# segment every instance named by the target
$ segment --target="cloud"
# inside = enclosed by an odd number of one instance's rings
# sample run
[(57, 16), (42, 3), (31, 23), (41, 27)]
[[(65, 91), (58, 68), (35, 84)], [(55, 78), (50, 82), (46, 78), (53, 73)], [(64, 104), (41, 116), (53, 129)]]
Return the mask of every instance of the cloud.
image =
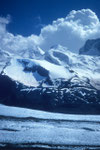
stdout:
[(42, 20), (40, 16), (38, 16), (34, 18), (34, 22), (35, 26), (34, 26), (36, 29), (39, 28), (41, 29), (42, 28), (45, 26), (42, 22)]
[(98, 18), (94, 12), (89, 9), (81, 9), (83, 10), (74, 11), (76, 10), (71, 11), (65, 18), (58, 18), (57, 20), (53, 21), (51, 25), (48, 25), (42, 28), (39, 36), (33, 34), (27, 37), (25, 37), (21, 35), (17, 35), (15, 36), (7, 31), (6, 26), (10, 22), (10, 18), (8, 15), (6, 18), (0, 17), (0, 49), (5, 51), (9, 51), (9, 52), (18, 54), (23, 56), (24, 53), (28, 54), (24, 56), (30, 57), (33, 56), (35, 57), (36, 54), (41, 55), (42, 51), (41, 49), (44, 49), (42, 50), (47, 51), (51, 47), (58, 44), (66, 47), (73, 52), (79, 53), (78, 52), (79, 48), (81, 48), (84, 44), (87, 39), (99, 38), (100, 36), (100, 22)]
[[(14, 36), (13, 34), (8, 32), (6, 28), (6, 25), (9, 24), (10, 20), (10, 18), (8, 15), (6, 18), (2, 17), (0, 17), (0, 50), (7, 51), (13, 54), (20, 55), (28, 57), (30, 56), (30, 57), (34, 56), (35, 58), (35, 54), (41, 55), (42, 51), (39, 47), (38, 49), (38, 42), (39, 44), (38, 40), (40, 39), (39, 37), (35, 35), (31, 35), (27, 37), (21, 36), (23, 35), (18, 35)], [(27, 55), (27, 56), (25, 55), (26, 53)]]
[(100, 23), (98, 18), (94, 12), (89, 9), (81, 9), (83, 10), (75, 11), (76, 10), (71, 11), (68, 16), (64, 18), (60, 18), (55, 21), (53, 21), (52, 25), (49, 25), (43, 28), (42, 29), (40, 35), (41, 38), (43, 39), (41, 43), (40, 42), (40, 47), (46, 50), (50, 49), (51, 46), (59, 44), (66, 47), (70, 50), (74, 52), (78, 52), (79, 48), (83, 46), (83, 45), (87, 39), (96, 38), (100, 37)]
[(9, 24), (10, 20), (10, 16), (8, 15), (6, 18), (2, 17), (0, 17), (0, 35), (1, 37), (3, 33), (4, 34), (6, 31), (6, 25)]

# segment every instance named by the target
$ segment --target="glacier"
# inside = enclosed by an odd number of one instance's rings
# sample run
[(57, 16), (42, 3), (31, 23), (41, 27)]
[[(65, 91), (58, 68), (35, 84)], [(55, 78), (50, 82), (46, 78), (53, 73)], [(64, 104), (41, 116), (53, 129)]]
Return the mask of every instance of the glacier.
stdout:
[(9, 106), (0, 105), (0, 148), (3, 149), (36, 149), (54, 149), (65, 150), (63, 149), (73, 150), (77, 149), (78, 150), (83, 150), (90, 149), (99, 150), (100, 144), (100, 125), (99, 127), (100, 121), (100, 116), (96, 115), (72, 115), (56, 113), (50, 113), (42, 111), (26, 109), (24, 108), (9, 107)]

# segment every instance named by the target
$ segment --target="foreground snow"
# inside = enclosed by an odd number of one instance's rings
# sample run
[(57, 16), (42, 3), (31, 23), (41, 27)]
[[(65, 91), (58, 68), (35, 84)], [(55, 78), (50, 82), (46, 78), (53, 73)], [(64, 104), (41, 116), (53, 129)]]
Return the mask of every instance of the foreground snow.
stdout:
[(25, 109), (23, 108), (10, 107), (8, 106), (0, 105), (0, 145), (5, 146), (10, 143), (11, 144), (22, 146), (27, 146), (29, 145), (33, 147), (43, 147), (43, 146), (52, 148), (56, 147), (57, 148), (63, 149), (69, 146), (77, 146), (80, 150), (80, 146), (87, 148), (86, 147), (100, 146), (100, 116), (92, 115), (75, 115), (50, 113), (41, 111)]
[(23, 108), (13, 107), (2, 105), (0, 103), (0, 115), (3, 116), (8, 116), (22, 118), (31, 117), (41, 119), (50, 119), (61, 120), (65, 120), (72, 121), (70, 120), (79, 121), (88, 121), (99, 122), (100, 120), (100, 115), (75, 115), (67, 114), (55, 113), (51, 113), (43, 111), (34, 110)]

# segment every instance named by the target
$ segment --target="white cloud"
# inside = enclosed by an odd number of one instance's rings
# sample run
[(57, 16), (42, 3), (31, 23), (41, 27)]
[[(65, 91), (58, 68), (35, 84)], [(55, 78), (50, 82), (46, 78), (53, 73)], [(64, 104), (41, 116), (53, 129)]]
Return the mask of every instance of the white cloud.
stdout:
[(93, 12), (89, 9), (81, 9), (83, 10), (75, 11), (76, 10), (71, 11), (67, 17), (58, 19), (55, 21), (53, 21), (52, 25), (49, 25), (43, 28), (42, 28), (40, 36), (44, 40), (40, 43), (40, 47), (46, 50), (47, 50), (53, 45), (60, 44), (63, 46), (68, 47), (68, 49), (74, 52), (78, 52), (79, 48), (83, 46), (83, 45), (87, 39), (96, 38), (100, 37), (100, 23), (98, 18), (94, 12)]
[(2, 17), (0, 17), (0, 38), (2, 35), (3, 34), (6, 32), (6, 25), (9, 24), (10, 20), (10, 16), (8, 15), (6, 18)]
[[(5, 18), (1, 17), (0, 18), (0, 49), (8, 51), (19, 54), (31, 52), (29, 55), (27, 53), (27, 57), (30, 55), (32, 55), (32, 51), (35, 55), (36, 51), (41, 51), (38, 47), (37, 49), (37, 44), (41, 48), (46, 51), (46, 50), (50, 49), (51, 46), (60, 44), (61, 45), (66, 47), (70, 50), (74, 52), (78, 52), (79, 48), (83, 46), (83, 45), (87, 39), (96, 38), (100, 37), (100, 23), (98, 18), (94, 12), (93, 12), (89, 9), (81, 9), (83, 10), (75, 11), (76, 10), (71, 11), (68, 16), (64, 18), (60, 18), (55, 21), (53, 21), (51, 25), (48, 25), (42, 28), (39, 36), (33, 34), (27, 37), (23, 37), (22, 35), (18, 35), (14, 36), (11, 32), (10, 34), (6, 29), (6, 26), (9, 22), (10, 21), (9, 16)], [(37, 52), (40, 53), (42, 52)], [(34, 51), (35, 49), (35, 53)]]
[[(38, 56), (41, 52), (41, 51), (37, 46), (39, 42), (38, 41), (40, 38), (38, 36), (34, 35), (32, 35), (28, 37), (23, 37), (22, 35), (18, 35), (14, 36), (11, 32), (10, 34), (6, 29), (6, 26), (10, 21), (9, 17), (6, 18), (0, 17), (0, 50), (11, 52), (12, 54), (23, 55), (23, 56), (25, 55), (26, 57), (25, 53), (27, 53), (27, 57), (31, 56), (29, 57), (31, 57), (38, 53)], [(35, 54), (34, 52), (35, 50)], [(33, 51), (33, 55), (32, 53)], [(37, 51), (39, 52), (36, 52)]]

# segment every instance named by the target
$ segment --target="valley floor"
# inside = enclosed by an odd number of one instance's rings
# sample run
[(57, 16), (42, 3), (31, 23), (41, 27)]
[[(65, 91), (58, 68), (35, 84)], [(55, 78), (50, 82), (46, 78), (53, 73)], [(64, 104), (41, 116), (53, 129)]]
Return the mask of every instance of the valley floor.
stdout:
[(68, 114), (50, 113), (42, 111), (32, 110), (21, 108), (12, 107), (8, 106), (0, 105), (0, 150), (15, 150), (13, 149), (20, 150), (29, 150), (33, 149), (37, 150), (38, 149), (42, 150), (49, 149), (53, 149), (78, 150), (100, 150), (100, 116), (98, 115), (70, 115)]

